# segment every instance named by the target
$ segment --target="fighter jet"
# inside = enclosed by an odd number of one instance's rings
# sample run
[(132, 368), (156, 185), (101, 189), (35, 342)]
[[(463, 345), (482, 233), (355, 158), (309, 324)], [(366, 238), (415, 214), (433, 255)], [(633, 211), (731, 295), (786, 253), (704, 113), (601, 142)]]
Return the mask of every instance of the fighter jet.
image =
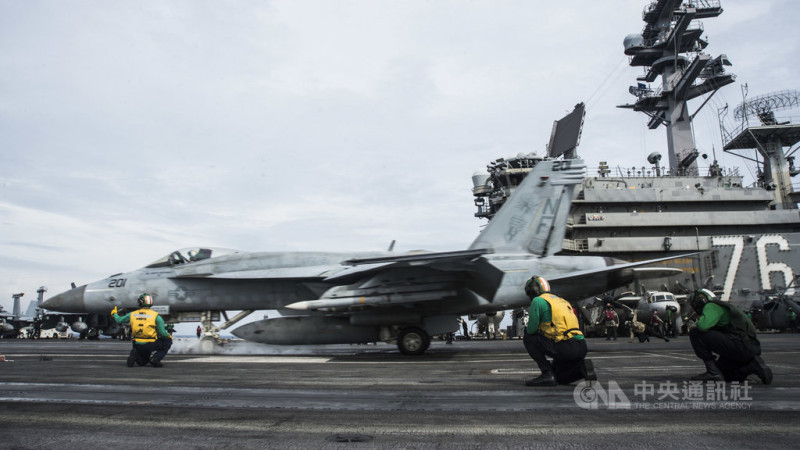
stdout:
[[(581, 159), (541, 160), (467, 250), (460, 251), (398, 254), (387, 252), (349, 254), (333, 253), (254, 253), (204, 248), (176, 251), (143, 268), (114, 276), (55, 295), (43, 304), (48, 309), (69, 312), (108, 312), (114, 307), (134, 308), (139, 293), (152, 293), (157, 310), (171, 321), (201, 321), (208, 334), (231, 325), (253, 310), (278, 310), (282, 316), (249, 323), (231, 331), (236, 337), (257, 342), (288, 345), (385, 342), (395, 341), (402, 354), (421, 354), (429, 347), (430, 337), (455, 330), (462, 315), (496, 312), (529, 304), (522, 287), (527, 279), (535, 274), (549, 279), (554, 292), (566, 298), (584, 298), (631, 282), (637, 268), (663, 259), (628, 263), (601, 257), (556, 256), (561, 247), (574, 188), (584, 176), (585, 166)], [(232, 310), (243, 310), (242, 314), (215, 328), (211, 319)], [(680, 271), (666, 269), (657, 271), (659, 276)]]
[(25, 295), (24, 292), (12, 293), (13, 305), (12, 313), (9, 313), (0, 306), (0, 335), (5, 338), (28, 337), (34, 334), (34, 323), (40, 319), (40, 315), (36, 303), (31, 302), (24, 314), (21, 311), (21, 298)]
[(14, 316), (10, 313), (3, 309), (2, 305), (0, 305), (0, 337), (16, 337), (17, 333), (16, 327), (12, 321), (14, 320)]

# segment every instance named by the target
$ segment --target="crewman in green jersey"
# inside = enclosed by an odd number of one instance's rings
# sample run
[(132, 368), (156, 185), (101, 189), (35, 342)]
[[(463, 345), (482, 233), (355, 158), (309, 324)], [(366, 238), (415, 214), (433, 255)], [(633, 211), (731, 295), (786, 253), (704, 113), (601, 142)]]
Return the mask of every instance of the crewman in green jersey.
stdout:
[[(579, 328), (578, 320), (572, 307), (566, 300), (550, 293), (550, 286), (547, 280), (541, 277), (536, 276), (528, 280), (525, 286), (525, 292), (532, 299), (529, 311), (529, 318), (523, 342), (528, 353), (537, 364), (541, 372), (538, 377), (526, 380), (526, 386), (553, 386), (557, 384), (567, 384), (582, 379), (589, 381), (597, 379), (595, 375), (591, 360), (585, 358), (588, 350), (584, 337)], [(548, 361), (547, 356), (553, 357), (552, 363)]]
[(694, 328), (690, 330), (689, 336), (694, 352), (706, 365), (706, 372), (692, 377), (692, 381), (744, 381), (747, 375), (756, 374), (764, 384), (771, 384), (773, 376), (772, 371), (761, 358), (761, 348), (753, 324), (743, 311), (734, 305), (720, 301), (708, 288), (695, 291), (690, 301), (691, 306), (699, 317)]

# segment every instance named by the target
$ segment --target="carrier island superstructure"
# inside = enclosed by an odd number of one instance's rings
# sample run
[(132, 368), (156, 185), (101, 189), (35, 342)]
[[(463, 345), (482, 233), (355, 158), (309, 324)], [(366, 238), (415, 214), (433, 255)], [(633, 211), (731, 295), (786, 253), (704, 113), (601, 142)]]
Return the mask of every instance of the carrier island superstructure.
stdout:
[[(794, 294), (792, 282), (800, 272), (800, 214), (790, 178), (798, 173), (791, 150), (800, 140), (800, 125), (781, 119), (780, 114), (798, 106), (799, 92), (784, 91), (744, 100), (733, 112), (738, 125), (731, 131), (721, 126), (724, 151), (758, 163), (758, 180), (747, 187), (737, 169), (721, 168), (715, 159), (709, 159), (701, 174), (696, 161), (710, 158), (697, 150), (693, 138), (689, 100), (705, 95), (699, 110), (718, 89), (735, 81), (735, 77), (724, 69), (732, 64), (725, 55), (713, 57), (703, 52), (708, 43), (700, 37), (704, 28), (697, 19), (715, 18), (723, 12), (719, 0), (660, 0), (650, 3), (643, 11), (644, 31), (624, 38), (624, 50), (632, 66), (644, 68), (644, 73), (630, 89), (636, 101), (620, 107), (647, 114), (649, 129), (666, 128), (668, 148), (666, 162), (657, 151), (633, 168), (600, 163), (596, 176), (587, 176), (577, 188), (568, 221), (562, 253), (602, 255), (634, 261), (674, 254), (697, 252), (699, 256), (668, 261), (669, 266), (683, 269), (683, 275), (648, 283), (647, 289), (686, 293), (701, 286), (711, 288), (725, 301), (732, 301), (746, 308), (761, 309), (763, 300), (777, 293)], [(529, 153), (494, 161), (473, 177), (476, 217), (490, 219), (530, 169), (544, 158), (575, 157), (584, 119), (584, 104), (578, 104), (573, 112), (555, 123), (545, 157)], [(660, 79), (657, 89), (650, 86)]]

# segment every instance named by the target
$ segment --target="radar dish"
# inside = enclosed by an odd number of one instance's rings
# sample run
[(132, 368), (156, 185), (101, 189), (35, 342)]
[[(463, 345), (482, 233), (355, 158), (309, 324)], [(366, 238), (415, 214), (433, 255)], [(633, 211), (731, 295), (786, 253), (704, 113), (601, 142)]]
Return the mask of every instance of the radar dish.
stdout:
[(557, 157), (563, 155), (567, 158), (577, 158), (575, 150), (579, 144), (585, 115), (585, 103), (580, 103), (575, 106), (573, 111), (561, 119), (555, 122), (553, 128), (548, 148), (548, 157)]
[(738, 121), (747, 116), (756, 116), (760, 118), (764, 118), (775, 117), (771, 113), (777, 110), (782, 110), (791, 109), (800, 105), (800, 91), (794, 90), (785, 90), (787, 91), (776, 92), (758, 96), (743, 103), (734, 109), (734, 116)]

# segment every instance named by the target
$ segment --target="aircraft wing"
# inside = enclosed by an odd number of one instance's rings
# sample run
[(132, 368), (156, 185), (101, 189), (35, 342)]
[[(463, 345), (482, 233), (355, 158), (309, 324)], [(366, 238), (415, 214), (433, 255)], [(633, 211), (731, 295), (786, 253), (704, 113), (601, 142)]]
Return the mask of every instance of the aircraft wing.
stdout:
[(350, 259), (343, 263), (351, 266), (326, 278), (326, 281), (345, 283), (359, 279), (366, 275), (389, 269), (419, 267), (426, 267), (434, 270), (447, 271), (476, 271), (474, 264), (483, 255), (491, 252), (490, 250), (479, 249), (472, 250), (432, 253), (425, 253), (372, 258)]
[(321, 280), (342, 269), (337, 266), (331, 265), (317, 265), (313, 266), (280, 267), (276, 268), (234, 271), (217, 273), (190, 273), (174, 275), (170, 278), (187, 279), (225, 279), (236, 280), (259, 279), (314, 279)]
[[(477, 274), (486, 268), (478, 261), (480, 256), (491, 252), (490, 250), (479, 249), (462, 251), (425, 253), (369, 258), (355, 258), (343, 261), (340, 265), (327, 265), (297, 266), (235, 271), (216, 273), (200, 273), (194, 272), (174, 274), (171, 278), (195, 279), (199, 278), (240, 280), (251, 279), (315, 279), (335, 284), (344, 284), (351, 283), (384, 271), (402, 268), (425, 267), (432, 270), (453, 272), (462, 271)], [(493, 279), (498, 284), (500, 279)]]
[[(377, 307), (385, 308), (414, 303), (439, 301), (458, 296), (458, 289), (466, 288), (489, 300), (493, 300), (506, 272), (493, 265), (482, 256), (489, 252), (485, 250), (469, 250), (460, 252), (434, 253), (393, 257), (361, 259), (346, 261), (352, 266), (329, 277), (323, 281), (337, 284), (318, 299), (296, 302), (285, 307), (292, 310), (314, 311), (319, 310), (344, 312)], [(565, 271), (560, 274), (547, 276), (554, 291), (567, 298), (574, 298), (605, 291), (628, 283), (635, 277), (644, 278), (680, 274), (680, 269), (640, 267), (676, 258), (672, 256), (663, 258), (574, 271)]]
[(468, 259), (484, 255), (491, 252), (491, 250), (485, 249), (473, 249), (471, 250), (444, 252), (430, 252), (414, 254), (369, 258), (359, 258), (347, 260), (346, 263), (356, 265), (385, 262), (399, 262), (418, 263), (426, 261), (439, 260)]
[(298, 302), (285, 306), (290, 309), (301, 310), (344, 310), (352, 308), (394, 306), (411, 303), (442, 300), (449, 297), (455, 297), (460, 289), (466, 288), (486, 298), (493, 298), (502, 281), (504, 273), (482, 257), (488, 250), (477, 249), (464, 251), (420, 254), (346, 260), (348, 267), (322, 280), (335, 285), (318, 299)]

